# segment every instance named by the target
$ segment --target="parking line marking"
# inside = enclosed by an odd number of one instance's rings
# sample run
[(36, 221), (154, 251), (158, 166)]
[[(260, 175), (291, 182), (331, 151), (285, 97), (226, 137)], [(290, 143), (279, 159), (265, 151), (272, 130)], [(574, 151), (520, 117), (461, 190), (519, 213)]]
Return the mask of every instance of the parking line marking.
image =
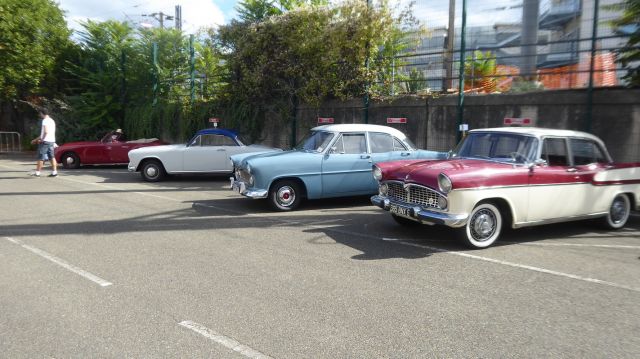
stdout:
[(535, 246), (547, 246), (570, 247), (588, 247), (603, 248), (626, 249), (640, 249), (640, 246), (628, 245), (617, 245), (595, 244), (590, 244), (568, 243), (544, 243), (522, 242), (511, 242), (503, 241), (499, 243), (522, 245)]
[(593, 278), (580, 276), (572, 274), (522, 264), (474, 255), (467, 253), (454, 251), (450, 251), (420, 244), (407, 242), (397, 242), (403, 245), (411, 246), (431, 250), (438, 252), (455, 255), (502, 265), (529, 270), (542, 273), (568, 278), (582, 281), (604, 285), (636, 292), (640, 292), (640, 288), (625, 285)]
[(181, 321), (179, 325), (191, 330), (226, 347), (248, 358), (257, 359), (273, 359), (271, 357), (242, 344), (236, 340), (218, 333), (200, 324), (190, 321)]
[(50, 261), (55, 263), (64, 268), (100, 285), (102, 287), (111, 286), (113, 283), (107, 281), (82, 269), (70, 264), (65, 261), (46, 252), (35, 247), (24, 244), (20, 241), (16, 239), (8, 237), (3, 237), (4, 239), (20, 246)]

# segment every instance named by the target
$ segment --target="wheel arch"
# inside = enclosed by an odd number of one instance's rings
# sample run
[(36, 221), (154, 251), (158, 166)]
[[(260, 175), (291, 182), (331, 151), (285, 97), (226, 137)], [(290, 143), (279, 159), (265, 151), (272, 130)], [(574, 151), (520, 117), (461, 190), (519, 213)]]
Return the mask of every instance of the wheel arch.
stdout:
[(300, 177), (292, 176), (285, 176), (283, 177), (279, 177), (272, 180), (270, 184), (268, 189), (268, 193), (270, 193), (273, 188), (274, 185), (280, 181), (287, 180), (293, 181), (300, 185), (300, 186), (302, 190), (302, 195), (303, 199), (308, 197), (307, 192), (307, 186), (304, 180), (303, 181)]
[(158, 161), (165, 171), (166, 173), (166, 168), (164, 164), (160, 158), (156, 156), (147, 156), (149, 157), (144, 157), (144, 158), (140, 160), (136, 168), (136, 171), (140, 171), (146, 162), (151, 161)]
[(507, 225), (512, 229), (514, 225), (514, 219), (515, 217), (513, 211), (513, 207), (509, 201), (505, 198), (501, 197), (489, 197), (481, 200), (477, 203), (474, 207), (484, 203), (490, 203), (495, 205), (500, 211), (500, 213), (503, 217), (503, 225)]

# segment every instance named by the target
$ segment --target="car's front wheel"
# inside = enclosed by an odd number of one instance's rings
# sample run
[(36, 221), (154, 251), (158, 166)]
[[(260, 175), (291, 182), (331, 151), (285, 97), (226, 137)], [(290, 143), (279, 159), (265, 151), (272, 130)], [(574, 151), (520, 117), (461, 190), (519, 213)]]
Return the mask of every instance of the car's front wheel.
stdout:
[(499, 209), (493, 203), (481, 203), (474, 208), (470, 215), (467, 223), (464, 227), (459, 229), (461, 238), (464, 244), (471, 248), (475, 249), (486, 248), (492, 245), (499, 237), (502, 229), (503, 221), (503, 217)]
[(75, 153), (71, 152), (66, 152), (68, 153), (64, 153), (61, 157), (61, 162), (64, 168), (69, 169), (76, 169), (80, 167), (80, 159)]
[(302, 200), (302, 191), (301, 187), (297, 182), (289, 180), (282, 180), (275, 183), (271, 188), (269, 195), (270, 204), (275, 209), (279, 211), (290, 211), (298, 208)]
[(606, 216), (603, 220), (603, 224), (605, 228), (612, 229), (619, 229), (625, 226), (627, 222), (630, 215), (631, 207), (631, 203), (628, 196), (624, 194), (618, 194), (614, 199), (611, 204), (609, 211)]
[(157, 160), (146, 160), (143, 164), (141, 170), (141, 175), (144, 180), (148, 182), (157, 182), (163, 179), (166, 174), (165, 170), (161, 162)]

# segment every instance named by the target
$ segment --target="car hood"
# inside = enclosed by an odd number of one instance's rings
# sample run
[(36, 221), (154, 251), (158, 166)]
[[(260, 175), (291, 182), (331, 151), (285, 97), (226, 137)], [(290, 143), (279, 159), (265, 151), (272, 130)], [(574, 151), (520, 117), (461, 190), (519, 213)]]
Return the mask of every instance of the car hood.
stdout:
[(258, 153), (251, 153), (237, 154), (230, 157), (236, 167), (246, 167), (247, 163), (251, 163), (253, 164), (258, 162), (267, 161), (272, 162), (268, 159), (275, 157), (280, 161), (287, 162), (297, 160), (297, 159), (306, 157), (310, 154), (307, 152), (299, 151), (295, 150), (283, 151), (277, 149), (273, 149), (273, 151)]
[(385, 173), (385, 179), (402, 181), (421, 184), (433, 188), (438, 188), (438, 184), (437, 179), (439, 174), (442, 173), (449, 177), (453, 184), (453, 189), (468, 188), (514, 184), (520, 182), (524, 174), (525, 177), (528, 172), (528, 167), (521, 165), (516, 165), (476, 159), (450, 159), (446, 160), (416, 161), (407, 161), (407, 163)]
[(187, 144), (176, 144), (172, 145), (168, 145), (148, 146), (139, 148), (129, 151), (129, 156), (136, 155), (144, 155), (155, 154), (174, 151), (185, 148)]
[(99, 141), (79, 141), (75, 142), (71, 142), (65, 143), (58, 147), (76, 147), (81, 146), (96, 145), (102, 143)]

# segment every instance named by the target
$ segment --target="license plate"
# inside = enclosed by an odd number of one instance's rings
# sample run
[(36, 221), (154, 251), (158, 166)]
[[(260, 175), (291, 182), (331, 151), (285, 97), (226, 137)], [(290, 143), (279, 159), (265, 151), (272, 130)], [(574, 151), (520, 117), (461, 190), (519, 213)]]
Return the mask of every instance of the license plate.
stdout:
[(410, 209), (391, 204), (390, 207), (389, 211), (392, 213), (397, 215), (400, 216), (408, 218), (412, 218), (410, 214), (409, 215), (409, 210)]

